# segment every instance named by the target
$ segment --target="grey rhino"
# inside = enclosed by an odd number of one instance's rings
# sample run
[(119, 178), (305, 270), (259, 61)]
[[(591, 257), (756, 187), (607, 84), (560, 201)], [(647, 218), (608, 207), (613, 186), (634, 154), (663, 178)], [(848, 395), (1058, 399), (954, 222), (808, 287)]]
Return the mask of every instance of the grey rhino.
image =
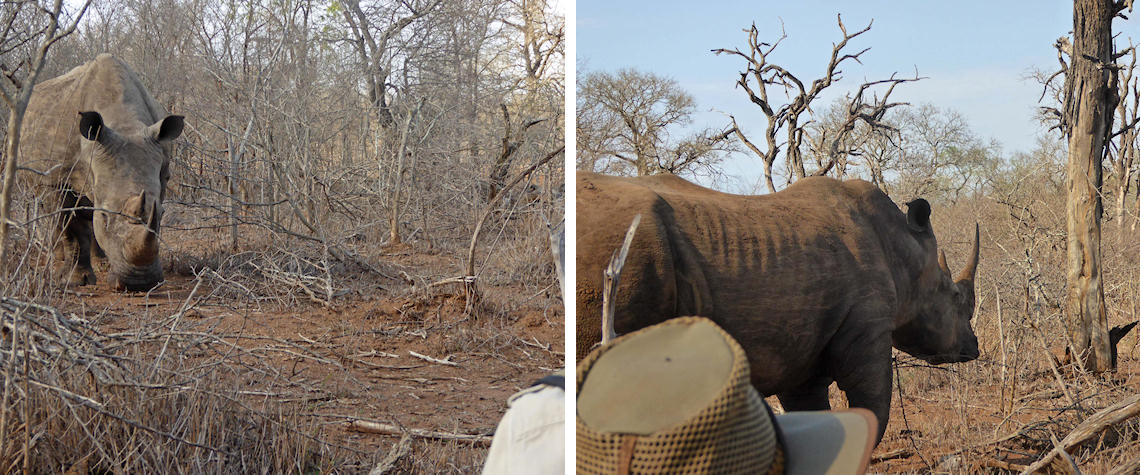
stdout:
[(880, 420), (879, 441), (888, 422), (892, 383), (891, 346), (935, 364), (969, 361), (979, 357), (978, 343), (970, 323), (975, 305), (973, 282), (978, 259), (978, 228), (970, 260), (956, 281), (952, 279), (930, 225), (930, 205), (921, 198), (910, 203), (906, 216), (880, 189), (860, 179), (843, 182), (827, 177), (804, 178), (779, 193), (757, 196), (732, 195), (706, 189), (671, 175), (631, 178), (577, 172), (577, 356), (579, 360), (600, 340), (603, 272), (613, 252), (620, 247), (628, 224), (637, 213), (642, 216), (622, 272), (616, 300), (615, 330), (622, 334), (678, 316), (697, 315), (712, 319), (740, 342), (750, 358), (753, 385), (764, 395), (777, 395), (786, 410), (828, 410), (828, 387), (833, 380), (846, 394), (851, 406), (870, 409)]
[(108, 260), (110, 285), (115, 289), (147, 290), (163, 280), (163, 272), (159, 256), (159, 236), (171, 151), (171, 142), (182, 133), (183, 116), (170, 115), (155, 101), (129, 66), (108, 54), (101, 55), (63, 75), (36, 85), (26, 112), (20, 152), (24, 166), (44, 174), (36, 177), (40, 188), (48, 190), (47, 201), (50, 209), (62, 209), (57, 220), (60, 236), (55, 247), (57, 274), (71, 285), (95, 284), (96, 278), (91, 263), (91, 252)]

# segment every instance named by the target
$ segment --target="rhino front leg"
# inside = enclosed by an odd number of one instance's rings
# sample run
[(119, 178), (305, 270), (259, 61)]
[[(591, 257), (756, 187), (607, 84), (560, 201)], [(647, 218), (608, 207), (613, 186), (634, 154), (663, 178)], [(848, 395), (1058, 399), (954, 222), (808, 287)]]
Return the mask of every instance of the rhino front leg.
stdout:
[(778, 393), (777, 396), (782, 406), (785, 411), (801, 411), (830, 410), (830, 405), (828, 394), (828, 388), (832, 381), (830, 377), (818, 376), (810, 379), (794, 389)]
[[(91, 246), (94, 240), (92, 225), (92, 215), (90, 210), (80, 210), (78, 211), (64, 211), (60, 213), (57, 223), (59, 237), (55, 245), (56, 269), (58, 277), (69, 286), (96, 284), (96, 278), (91, 263)], [(90, 201), (77, 195), (69, 190), (62, 191), (61, 208), (91, 207)]]
[(867, 362), (856, 370), (848, 372), (836, 378), (837, 386), (845, 392), (850, 407), (860, 407), (870, 410), (878, 420), (878, 432), (876, 440), (876, 446), (884, 435), (889, 418), (891, 399), (892, 381), (892, 366), (890, 357), (882, 358), (875, 358), (875, 361)]

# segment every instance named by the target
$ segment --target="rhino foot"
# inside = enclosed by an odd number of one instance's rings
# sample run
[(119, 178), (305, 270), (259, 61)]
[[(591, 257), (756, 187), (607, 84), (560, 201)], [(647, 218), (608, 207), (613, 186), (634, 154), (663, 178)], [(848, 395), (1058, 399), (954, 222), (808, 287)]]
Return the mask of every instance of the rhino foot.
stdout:
[(90, 267), (75, 266), (62, 272), (59, 279), (67, 288), (96, 284), (97, 280), (94, 270)]

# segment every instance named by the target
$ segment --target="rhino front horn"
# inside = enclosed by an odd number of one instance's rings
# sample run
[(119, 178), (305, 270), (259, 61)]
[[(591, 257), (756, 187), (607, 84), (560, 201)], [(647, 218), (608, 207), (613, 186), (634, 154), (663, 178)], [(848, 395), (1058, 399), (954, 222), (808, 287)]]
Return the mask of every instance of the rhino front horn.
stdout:
[(957, 280), (960, 282), (968, 281), (972, 287), (979, 258), (979, 250), (980, 230), (979, 225), (975, 222), (975, 233), (972, 250), (969, 259)]
[(126, 260), (132, 265), (138, 267), (144, 267), (149, 265), (157, 258), (159, 250), (157, 237), (155, 232), (145, 226), (136, 226), (127, 235), (125, 240), (123, 249)]

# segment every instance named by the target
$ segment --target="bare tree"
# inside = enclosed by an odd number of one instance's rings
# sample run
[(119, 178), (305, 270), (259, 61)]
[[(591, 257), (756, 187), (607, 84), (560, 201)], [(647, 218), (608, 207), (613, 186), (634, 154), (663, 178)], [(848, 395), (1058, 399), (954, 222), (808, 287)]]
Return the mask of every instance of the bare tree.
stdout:
[(898, 137), (899, 155), (895, 169), (899, 176), (894, 186), (904, 196), (940, 196), (953, 202), (971, 185), (978, 184), (982, 173), (990, 163), (996, 160), (998, 146), (994, 143), (985, 143), (974, 134), (963, 116), (954, 110), (939, 108), (931, 104), (923, 104), (914, 109), (901, 111), (893, 120), (898, 124), (901, 133)]
[(347, 0), (344, 4), (345, 8), (343, 15), (353, 34), (354, 46), (360, 60), (366, 81), (368, 98), (375, 109), (382, 126), (391, 126), (394, 122), (389, 106), (389, 77), (392, 73), (393, 54), (390, 49), (392, 40), (411, 23), (429, 13), (442, 3), (442, 0), (433, 0), (429, 2), (406, 2), (394, 3), (387, 8), (378, 5), (375, 11), (366, 12), (358, 0)]
[(564, 23), (558, 18), (554, 18), (547, 14), (550, 6), (547, 0), (511, 0), (511, 4), (517, 10), (518, 20), (509, 19), (504, 22), (517, 30), (523, 35), (518, 46), (525, 72), (524, 80), (526, 84), (525, 89), (528, 93), (527, 101), (533, 100), (534, 92), (539, 88), (544, 77), (548, 77), (547, 70), (558, 64), (557, 57), (565, 39)]
[(65, 14), (62, 0), (56, 0), (49, 6), (45, 6), (34, 0), (3, 3), (3, 29), (0, 33), (0, 56), (18, 57), (24, 44), (38, 44), (36, 48), (20, 58), (18, 64), (12, 65), (0, 64), (0, 94), (9, 110), (2, 189), (0, 193), (0, 263), (7, 262), (7, 245), (11, 214), (12, 194), (19, 161), (18, 153), (23, 119), (37, 80), (47, 60), (49, 51), (54, 44), (73, 32), (92, 1), (86, 0), (70, 22), (61, 24)]
[[(731, 130), (706, 129), (683, 134), (678, 131), (691, 123), (696, 107), (695, 100), (672, 79), (631, 69), (623, 69), (616, 73), (594, 72), (585, 75), (579, 85), (577, 123), (579, 134), (579, 168), (620, 173), (629, 168), (638, 176), (667, 172), (677, 174), (693, 172), (711, 166), (719, 160), (720, 153), (731, 149), (729, 138)], [(612, 157), (616, 162), (607, 161)]]

